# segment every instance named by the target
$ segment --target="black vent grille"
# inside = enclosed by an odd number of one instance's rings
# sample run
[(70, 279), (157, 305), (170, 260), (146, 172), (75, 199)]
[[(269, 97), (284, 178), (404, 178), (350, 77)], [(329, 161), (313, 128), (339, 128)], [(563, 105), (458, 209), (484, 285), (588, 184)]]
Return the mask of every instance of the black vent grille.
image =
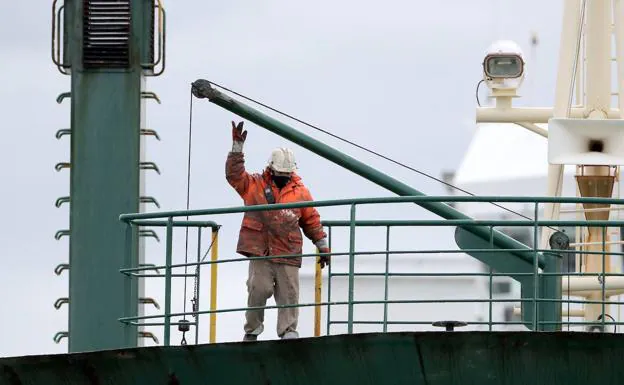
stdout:
[(84, 9), (83, 22), (83, 65), (85, 69), (110, 68), (129, 68), (129, 49), (131, 18), (130, 0), (83, 0)]
[(147, 23), (149, 30), (148, 34), (149, 36), (149, 42), (151, 42), (147, 49), (147, 60), (142, 61), (149, 63), (153, 63), (155, 59), (155, 47), (154, 45), (156, 29), (154, 24), (158, 22), (157, 15), (158, 13), (155, 7), (155, 0), (150, 0), (146, 3), (148, 3), (152, 11), (148, 13), (148, 19)]

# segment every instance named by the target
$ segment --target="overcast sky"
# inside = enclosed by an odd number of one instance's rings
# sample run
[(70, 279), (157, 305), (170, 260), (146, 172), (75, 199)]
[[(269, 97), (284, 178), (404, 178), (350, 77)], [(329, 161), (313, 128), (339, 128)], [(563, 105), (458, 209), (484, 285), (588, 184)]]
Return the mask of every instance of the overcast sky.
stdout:
[[(529, 96), (518, 103), (552, 106), (562, 1), (524, 0), (368, 1), (356, 0), (322, 0), (307, 4), (280, 0), (233, 0), (229, 1), (171, 0), (165, 2), (168, 18), (167, 70), (162, 77), (148, 80), (148, 89), (160, 95), (162, 106), (148, 101), (148, 127), (158, 131), (163, 141), (148, 140), (148, 160), (156, 162), (162, 171), (160, 177), (148, 171), (147, 192), (158, 199), (164, 209), (181, 209), (185, 206), (189, 83), (199, 77), (215, 81), (436, 176), (459, 165), (474, 128), (475, 88), (481, 77), (481, 62), (488, 44), (501, 37), (513, 39), (522, 45), (529, 58), (529, 76), (523, 94)], [(67, 295), (67, 275), (54, 276), (53, 267), (68, 260), (68, 239), (54, 240), (55, 231), (68, 227), (68, 206), (54, 208), (55, 198), (69, 194), (69, 171), (55, 172), (55, 163), (69, 160), (69, 137), (58, 140), (53, 136), (58, 129), (69, 127), (69, 103), (56, 104), (56, 95), (69, 90), (69, 78), (58, 73), (50, 58), (50, 1), (12, 1), (4, 4), (0, 16), (0, 107), (3, 127), (0, 154), (4, 219), (0, 224), (0, 253), (4, 265), (0, 272), (0, 289), (3, 312), (0, 322), (0, 356), (67, 351), (66, 343), (53, 344), (54, 332), (67, 329), (67, 306), (57, 311), (52, 306), (55, 299)], [(242, 202), (224, 179), (224, 161), (231, 144), (230, 125), (232, 114), (204, 100), (195, 103), (191, 193), (191, 208), (201, 208), (238, 205)], [(392, 194), (294, 145), (301, 175), (317, 200)], [(443, 186), (293, 123), (305, 132), (343, 150), (429, 194), (445, 194)], [(248, 122), (247, 164), (250, 170), (262, 170), (272, 147), (287, 145), (284, 140)], [(224, 225), (220, 250), (224, 256), (232, 257), (241, 216), (218, 219)], [(238, 284), (227, 287), (239, 305), (244, 296), (244, 267), (230, 270)], [(149, 245), (150, 261), (163, 263), (164, 243)], [(536, 58), (530, 55), (530, 31), (538, 32), (540, 40)], [(345, 219), (347, 210), (321, 210), (324, 218)], [(232, 335), (241, 335), (242, 314), (235, 317)], [(424, 245), (437, 240), (421, 235)], [(421, 215), (422, 211), (414, 209), (412, 215)]]

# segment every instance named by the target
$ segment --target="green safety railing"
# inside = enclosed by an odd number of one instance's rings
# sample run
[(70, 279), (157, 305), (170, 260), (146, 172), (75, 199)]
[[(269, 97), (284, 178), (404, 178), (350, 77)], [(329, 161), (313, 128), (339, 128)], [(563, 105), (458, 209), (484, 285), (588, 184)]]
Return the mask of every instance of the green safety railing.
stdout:
[[(338, 321), (330, 319), (331, 306), (327, 306), (326, 330), (330, 335), (331, 325), (346, 324), (350, 325), (365, 324), (382, 325), (382, 331), (387, 332), (388, 325), (432, 325), (432, 321), (403, 320), (399, 321), (388, 321), (388, 304), (397, 303), (411, 303), (411, 301), (393, 301), (388, 299), (389, 291), (388, 283), (391, 277), (453, 277), (487, 277), (489, 282), (489, 299), (414, 300), (415, 303), (469, 303), (486, 302), (489, 306), (489, 321), (471, 321), (470, 325), (487, 325), (491, 332), (494, 325), (528, 325), (523, 321), (511, 321), (497, 322), (492, 319), (493, 313), (492, 304), (499, 302), (531, 302), (535, 304), (541, 302), (560, 302), (569, 304), (596, 303), (603, 305), (621, 305), (620, 302), (578, 300), (562, 300), (544, 299), (536, 297), (530, 298), (494, 299), (493, 294), (493, 277), (526, 276), (535, 276), (535, 273), (519, 273), (511, 274), (494, 272), (491, 267), (488, 272), (479, 273), (437, 272), (424, 273), (420, 272), (389, 272), (390, 256), (396, 254), (454, 254), (467, 252), (463, 250), (437, 249), (394, 251), (390, 249), (391, 229), (397, 227), (440, 226), (448, 226), (447, 221), (431, 220), (361, 220), (355, 222), (355, 227), (376, 227), (385, 229), (385, 251), (377, 252), (356, 252), (355, 255), (378, 254), (384, 255), (384, 271), (357, 273), (343, 272), (337, 273), (332, 270), (332, 265), (329, 266), (327, 300), (329, 304), (333, 304), (331, 286), (332, 278), (339, 277), (384, 277), (383, 321), (352, 321), (346, 320)], [(588, 277), (595, 276), (599, 278), (612, 276), (624, 276), (624, 274), (603, 272), (595, 273), (550, 273), (539, 271), (539, 276), (571, 277), (580, 276)], [(493, 228), (498, 227), (529, 226), (528, 221), (498, 220), (486, 220), (484, 221), (475, 221), (474, 225), (487, 225)], [(603, 227), (604, 223), (595, 223), (598, 221), (537, 221), (548, 223), (552, 226), (558, 225), (573, 226), (584, 226), (590, 224), (594, 226)], [(539, 325), (596, 325), (595, 322), (553, 321), (537, 321), (532, 324), (534, 329)], [(329, 229), (329, 240), (331, 246), (332, 228), (351, 227), (351, 221), (323, 220), (323, 225)], [(603, 258), (607, 255), (624, 255), (620, 252), (595, 252), (587, 251), (582, 254), (600, 254)], [(574, 251), (553, 249), (545, 250), (535, 249), (539, 251), (574, 253)], [(603, 329), (607, 321), (604, 315), (601, 319), (600, 325)], [(611, 221), (608, 226), (619, 226), (621, 222)], [(609, 321), (609, 325), (618, 325), (624, 322)], [(359, 302), (355, 303), (377, 303), (375, 302)]]
[[(451, 303), (487, 303), (489, 307), (489, 320), (470, 322), (471, 325), (486, 325), (493, 331), (493, 325), (508, 324), (523, 325), (533, 330), (561, 330), (562, 325), (598, 325), (604, 330), (607, 325), (620, 325), (624, 322), (606, 319), (606, 306), (623, 304), (619, 302), (606, 300), (607, 289), (606, 277), (620, 277), (624, 274), (607, 272), (604, 266), (608, 255), (623, 256), (622, 252), (608, 251), (606, 247), (606, 232), (608, 227), (624, 227), (624, 221), (614, 220), (540, 220), (538, 216), (540, 203), (580, 204), (623, 204), (624, 200), (599, 198), (523, 197), (466, 197), (403, 196), (399, 197), (365, 198), (193, 210), (123, 214), (119, 218), (130, 226), (159, 226), (166, 227), (165, 265), (155, 267), (164, 271), (165, 285), (165, 308), (163, 314), (121, 317), (118, 321), (135, 326), (164, 326), (164, 345), (170, 345), (170, 327), (179, 324), (170, 320), (176, 317), (194, 316), (196, 320), (192, 325), (196, 328), (196, 343), (199, 315), (211, 315), (211, 342), (214, 342), (214, 327), (216, 314), (261, 309), (274, 309), (284, 307), (305, 307), (326, 308), (326, 333), (330, 334), (332, 325), (347, 324), (347, 333), (354, 333), (354, 324), (378, 324), (385, 333), (390, 325), (418, 325), (431, 324), (432, 320), (403, 320), (395, 321), (388, 319), (388, 306), (394, 304)], [(176, 217), (208, 216), (309, 207), (328, 207), (333, 206), (349, 206), (349, 220), (324, 221), (323, 225), (328, 229), (332, 261), (337, 257), (348, 257), (348, 268), (346, 272), (335, 272), (330, 264), (327, 275), (327, 300), (293, 305), (280, 305), (260, 307), (248, 307), (202, 310), (196, 307), (189, 312), (171, 313), (171, 278), (189, 275), (172, 273), (173, 269), (194, 266), (199, 271), (199, 266), (248, 261), (252, 259), (271, 259), (271, 256), (249, 258), (217, 259), (215, 250), (211, 260), (205, 261), (200, 260), (202, 241), (198, 231), (198, 257), (196, 262), (172, 264), (172, 240), (174, 227), (211, 227), (215, 233), (221, 227), (212, 221), (174, 221)], [(501, 253), (491, 242), (490, 247), (466, 249), (392, 250), (390, 246), (391, 229), (397, 227), (456, 227), (468, 230), (478, 227), (485, 228), (492, 234), (495, 228), (506, 227), (530, 227), (533, 231), (533, 246), (529, 248), (533, 256), (533, 268), (531, 272), (498, 273), (490, 267), (489, 272), (473, 273), (438, 272), (434, 273), (414, 272), (390, 272), (389, 267), (390, 256), (396, 255)], [(420, 220), (358, 220), (356, 214), (358, 206), (381, 204), (414, 203), (424, 201), (428, 202), (505, 203), (527, 203), (533, 205), (535, 215), (533, 219), (511, 220), (442, 219)], [(389, 299), (389, 283), (393, 277), (456, 277), (461, 276), (485, 277), (489, 279), (489, 299), (417, 299), (395, 300)], [(578, 227), (602, 227), (602, 249), (598, 251), (559, 249), (542, 249), (538, 247), (538, 234), (542, 227), (558, 228)], [(573, 253), (587, 255), (599, 255), (602, 259), (602, 271), (591, 273), (562, 272), (558, 269), (546, 268), (547, 262), (540, 258), (555, 258), (561, 266), (563, 253)], [(575, 300), (561, 296), (561, 277), (595, 277), (600, 281), (600, 300)], [(355, 277), (372, 276), (384, 277), (384, 300), (354, 300)], [(521, 298), (497, 299), (492, 296), (493, 278), (499, 276), (511, 277), (523, 283), (532, 282), (531, 292), (522, 291)], [(378, 227), (386, 229), (386, 241), (384, 250), (366, 251), (356, 251), (356, 228)], [(492, 315), (493, 304), (500, 302), (521, 303), (523, 319), (518, 321), (495, 322)], [(569, 304), (596, 304), (601, 306), (601, 318), (594, 321), (570, 321)], [(357, 256), (384, 255), (385, 269), (379, 272), (356, 272)], [(384, 306), (382, 320), (354, 320), (354, 306), (359, 305), (376, 305)], [(338, 277), (348, 277), (347, 301), (332, 301), (332, 280)], [(348, 228), (348, 251), (340, 252), (335, 251), (332, 230), (340, 227)], [(542, 314), (540, 305), (546, 303), (560, 307), (568, 305), (568, 321), (564, 321), (560, 314), (556, 319), (549, 314)], [(155, 268), (131, 266), (120, 269), (121, 273), (135, 277), (149, 277), (141, 273)], [(335, 306), (347, 306), (347, 320), (331, 320), (331, 309)], [(545, 278), (557, 278), (556, 287), (544, 288)], [(280, 256), (285, 258), (294, 257), (310, 258), (325, 254), (313, 253), (300, 255)], [(214, 270), (211, 287), (216, 285), (216, 270)], [(505, 252), (526, 251), (526, 249), (504, 249)], [(529, 320), (524, 315), (528, 310), (532, 315)], [(149, 322), (163, 317), (164, 322)], [(199, 278), (198, 272), (192, 276)]]
[[(122, 269), (121, 272), (133, 278), (165, 278), (165, 302), (164, 313), (165, 323), (145, 323), (141, 326), (165, 326), (164, 333), (165, 346), (170, 344), (170, 327), (174, 325), (186, 328), (195, 327), (195, 343), (199, 342), (199, 317), (194, 314), (194, 321), (172, 323), (170, 314), (172, 302), (171, 294), (172, 288), (172, 279), (176, 277), (187, 278), (191, 277), (196, 279), (198, 292), (194, 305), (195, 310), (199, 306), (200, 294), (199, 288), (201, 266), (211, 263), (210, 310), (216, 310), (216, 302), (217, 266), (214, 262), (218, 260), (218, 234), (220, 226), (214, 221), (175, 221), (170, 216), (167, 221), (138, 219), (129, 222), (130, 226), (151, 227), (166, 227), (166, 248), (165, 265), (159, 266), (151, 264), (134, 269)], [(173, 231), (174, 227), (195, 228), (197, 232), (197, 253), (195, 262), (181, 265), (173, 265), (172, 261), (173, 255), (172, 251), (173, 247)], [(211, 229), (211, 241), (207, 253), (202, 258), (202, 231), (205, 227)], [(210, 316), (210, 326), (209, 337), (211, 343), (216, 341), (216, 312)], [(192, 267), (196, 268), (195, 273), (173, 273), (172, 269), (179, 267)], [(212, 258), (206, 263), (202, 262), (209, 252)], [(156, 274), (147, 274), (146, 271), (156, 271)], [(160, 269), (164, 269), (164, 274), (160, 274)], [(192, 311), (186, 315), (193, 315)]]

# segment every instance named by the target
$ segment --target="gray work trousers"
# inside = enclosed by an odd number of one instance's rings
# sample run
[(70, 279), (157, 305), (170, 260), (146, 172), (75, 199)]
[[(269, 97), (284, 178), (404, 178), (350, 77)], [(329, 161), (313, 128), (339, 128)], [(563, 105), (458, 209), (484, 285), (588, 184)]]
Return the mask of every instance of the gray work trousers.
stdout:
[[(263, 307), (273, 294), (277, 305), (297, 305), (299, 298), (299, 267), (273, 262), (269, 260), (250, 260), (249, 265), (249, 274), (247, 282), (249, 307)], [(286, 332), (296, 332), (299, 311), (298, 307), (278, 308), (277, 329), (277, 335), (281, 338)], [(246, 322), (244, 327), (245, 333), (251, 333), (262, 325), (264, 321), (264, 309), (246, 311)]]

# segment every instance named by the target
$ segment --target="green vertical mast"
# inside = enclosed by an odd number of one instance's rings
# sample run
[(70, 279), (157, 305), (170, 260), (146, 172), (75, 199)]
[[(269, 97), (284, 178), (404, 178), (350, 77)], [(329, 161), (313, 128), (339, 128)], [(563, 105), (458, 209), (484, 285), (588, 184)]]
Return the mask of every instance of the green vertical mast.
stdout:
[(63, 55), (59, 50), (52, 55), (60, 71), (71, 76), (70, 234), (69, 279), (69, 351), (73, 352), (138, 346), (138, 335), (136, 327), (123, 325), (116, 320), (121, 316), (136, 314), (138, 310), (138, 282), (119, 273), (119, 266), (135, 266), (139, 264), (139, 246), (137, 230), (127, 230), (118, 219), (120, 213), (137, 211), (140, 207), (141, 159), (141, 127), (144, 110), (142, 98), (145, 76), (154, 76), (155, 61), (162, 61), (161, 53), (154, 54), (154, 29), (156, 9), (154, 0), (65, 0), (62, 5), (54, 1), (56, 25), (63, 28), (63, 33), (55, 33), (57, 47), (63, 46)]

